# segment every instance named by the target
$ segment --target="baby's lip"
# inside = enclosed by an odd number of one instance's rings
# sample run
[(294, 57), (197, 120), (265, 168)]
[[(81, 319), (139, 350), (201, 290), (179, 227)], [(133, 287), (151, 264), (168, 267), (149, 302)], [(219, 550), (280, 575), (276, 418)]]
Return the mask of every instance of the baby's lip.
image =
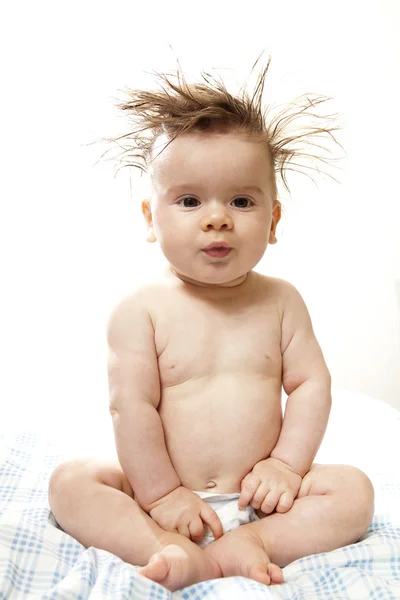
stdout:
[(223, 248), (230, 249), (231, 247), (224, 241), (219, 241), (221, 242), (215, 241), (217, 242), (213, 242), (204, 248), (202, 249), (205, 251), (211, 250), (217, 248)]

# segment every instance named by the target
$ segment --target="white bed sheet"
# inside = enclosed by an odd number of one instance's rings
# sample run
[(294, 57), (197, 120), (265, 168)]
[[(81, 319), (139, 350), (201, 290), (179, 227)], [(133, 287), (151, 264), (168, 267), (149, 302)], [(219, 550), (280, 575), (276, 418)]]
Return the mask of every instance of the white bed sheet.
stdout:
[(23, 598), (42, 599), (123, 599), (152, 600), (177, 599), (238, 600), (243, 598), (264, 599), (376, 599), (385, 600), (400, 599), (400, 413), (378, 400), (349, 391), (336, 390), (330, 424), (317, 458), (319, 462), (346, 463), (362, 468), (373, 481), (376, 492), (376, 507), (374, 519), (367, 533), (359, 543), (332, 552), (315, 555), (296, 561), (284, 569), (285, 584), (269, 588), (245, 578), (235, 577), (204, 582), (172, 593), (138, 575), (134, 566), (125, 563), (110, 553), (94, 548), (86, 549), (58, 528), (50, 512), (47, 500), (48, 481), (52, 470), (62, 460), (77, 453), (75, 448), (59, 447), (49, 437), (33, 432), (6, 431), (0, 438), (0, 599), (18, 600)]

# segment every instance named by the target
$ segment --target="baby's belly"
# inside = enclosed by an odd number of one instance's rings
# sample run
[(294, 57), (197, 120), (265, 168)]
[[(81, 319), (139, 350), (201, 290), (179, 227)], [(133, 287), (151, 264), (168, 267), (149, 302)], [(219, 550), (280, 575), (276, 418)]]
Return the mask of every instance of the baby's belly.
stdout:
[(280, 432), (282, 420), (281, 397), (281, 381), (277, 378), (266, 378), (256, 375), (246, 376), (233, 373), (204, 378), (191, 379), (177, 386), (170, 387), (163, 390), (159, 411), (162, 419), (168, 452), (183, 486), (196, 491), (209, 491), (227, 493), (240, 491), (240, 482), (257, 462), (269, 456), (277, 441)]

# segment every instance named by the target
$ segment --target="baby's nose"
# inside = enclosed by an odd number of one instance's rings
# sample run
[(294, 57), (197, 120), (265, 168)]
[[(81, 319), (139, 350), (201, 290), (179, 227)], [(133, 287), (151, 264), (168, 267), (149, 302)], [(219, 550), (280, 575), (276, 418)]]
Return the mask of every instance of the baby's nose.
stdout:
[(208, 230), (213, 228), (218, 229), (230, 229), (233, 227), (233, 223), (232, 219), (227, 210), (223, 207), (214, 207), (202, 218), (202, 226), (203, 230)]

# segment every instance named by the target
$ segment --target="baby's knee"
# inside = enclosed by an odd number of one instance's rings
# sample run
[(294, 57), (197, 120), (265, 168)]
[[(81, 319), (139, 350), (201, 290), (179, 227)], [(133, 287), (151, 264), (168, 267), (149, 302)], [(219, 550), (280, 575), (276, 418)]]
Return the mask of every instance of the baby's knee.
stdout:
[(49, 500), (51, 507), (59, 500), (64, 504), (69, 498), (86, 494), (95, 487), (106, 486), (117, 489), (133, 497), (133, 492), (131, 487), (118, 462), (113, 460), (108, 461), (103, 459), (89, 458), (81, 458), (67, 461), (60, 464), (54, 471), (51, 476), (49, 484)]
[(374, 489), (372, 483), (366, 474), (357, 468), (350, 466), (345, 466), (342, 471), (343, 485), (346, 492), (347, 501), (352, 509), (354, 522), (361, 535), (367, 530), (372, 520), (374, 512)]
[(76, 459), (64, 462), (57, 466), (50, 477), (49, 486), (49, 500), (51, 505), (61, 493), (64, 497), (69, 492), (75, 492), (83, 486), (87, 486), (90, 481), (94, 481), (95, 477), (92, 466), (87, 459)]
[(368, 528), (372, 520), (374, 511), (374, 489), (370, 480), (364, 472), (352, 466), (344, 465), (315, 465), (305, 477), (298, 497), (309, 495), (327, 495), (332, 497), (334, 512), (338, 519), (338, 525), (343, 519), (347, 526), (351, 526), (356, 536), (361, 537)]

